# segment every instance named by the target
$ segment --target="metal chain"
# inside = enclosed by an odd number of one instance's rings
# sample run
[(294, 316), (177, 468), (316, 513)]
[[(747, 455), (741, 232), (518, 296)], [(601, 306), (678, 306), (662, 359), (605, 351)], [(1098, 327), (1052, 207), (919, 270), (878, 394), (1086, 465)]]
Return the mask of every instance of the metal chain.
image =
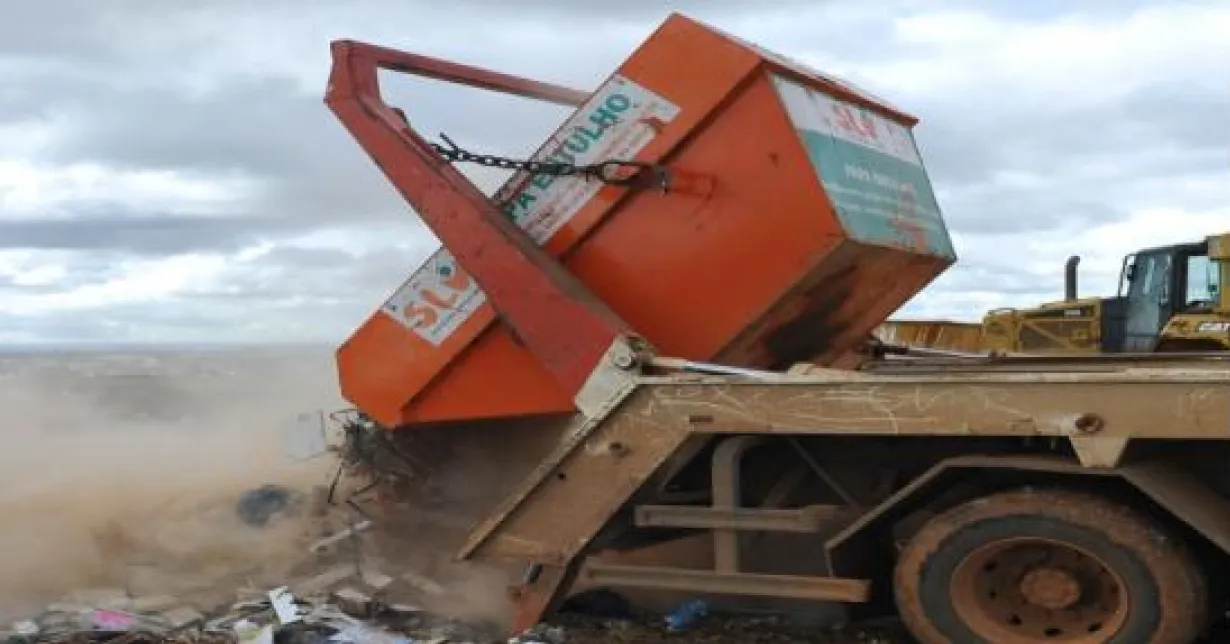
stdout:
[[(434, 150), (450, 163), (472, 163), (483, 166), (522, 171), (532, 175), (573, 176), (582, 176), (599, 180), (606, 184), (628, 186), (664, 181), (665, 169), (661, 166), (642, 162), (611, 160), (590, 164), (580, 165), (558, 162), (545, 162), (529, 160), (519, 160), (487, 154), (476, 154), (461, 148), (445, 135), (441, 133), (440, 137), (448, 146), (431, 143)], [(612, 173), (622, 168), (632, 168), (636, 171), (626, 176), (618, 176)]]

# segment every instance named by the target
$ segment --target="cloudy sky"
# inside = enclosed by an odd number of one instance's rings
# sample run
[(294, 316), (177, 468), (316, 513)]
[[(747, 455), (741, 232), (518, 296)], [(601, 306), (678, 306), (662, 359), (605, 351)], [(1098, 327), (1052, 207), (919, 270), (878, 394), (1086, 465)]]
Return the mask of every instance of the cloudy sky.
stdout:
[[(350, 37), (589, 89), (599, 83), (673, 8), (862, 85), (921, 117), (916, 133), (962, 261), (901, 314), (973, 319), (987, 307), (1035, 302), (1061, 294), (1061, 261), (1073, 251), (1083, 254), (1083, 291), (1111, 291), (1120, 256), (1138, 246), (1195, 239), (1230, 223), (1230, 3), (1209, 1), (829, 0), (625, 0), (617, 4), (575, 0), (260, 0), (49, 0), (32, 4), (6, 0), (0, 14), (0, 343), (159, 342), (339, 342), (376, 307), (437, 244), (322, 104), (331, 38)], [(469, 146), (518, 156), (532, 151), (565, 115), (563, 110), (419, 81), (401, 81), (389, 92), (425, 133), (446, 132)]]

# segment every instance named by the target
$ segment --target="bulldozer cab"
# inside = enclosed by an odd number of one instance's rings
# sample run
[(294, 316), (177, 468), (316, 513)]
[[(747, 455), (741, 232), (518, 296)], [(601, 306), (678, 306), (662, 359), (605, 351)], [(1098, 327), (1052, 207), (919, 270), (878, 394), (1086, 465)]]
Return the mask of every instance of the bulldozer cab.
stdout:
[(1210, 259), (1208, 240), (1200, 242), (1165, 246), (1142, 250), (1124, 258), (1118, 294), (1123, 308), (1123, 350), (1129, 352), (1146, 352), (1156, 350), (1165, 328), (1177, 316), (1185, 314), (1210, 314), (1219, 308), (1222, 297), (1222, 263)]

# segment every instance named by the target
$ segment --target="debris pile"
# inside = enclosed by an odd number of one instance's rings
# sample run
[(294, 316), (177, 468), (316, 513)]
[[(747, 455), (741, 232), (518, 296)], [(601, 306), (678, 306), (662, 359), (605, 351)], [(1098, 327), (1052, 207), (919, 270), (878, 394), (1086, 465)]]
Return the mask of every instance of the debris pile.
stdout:
[(509, 639), (500, 636), (490, 627), (439, 618), (410, 605), (387, 605), (352, 589), (338, 589), (313, 602), (293, 595), (286, 587), (267, 592), (263, 598), (238, 602), (209, 616), (189, 607), (175, 605), (171, 597), (125, 599), (114, 595), (105, 603), (123, 608), (92, 608), (84, 605), (56, 604), (35, 618), (14, 624), (12, 633), (2, 634), (4, 644), (331, 644), (594, 644), (605, 642), (693, 644), (727, 642), (775, 644), (839, 643), (885, 644), (909, 642), (893, 625), (855, 630), (835, 629), (800, 633), (774, 617), (730, 617), (708, 620), (685, 627), (675, 621), (668, 625), (651, 618), (605, 619), (576, 615), (560, 615), (556, 624), (541, 624)]
[[(411, 605), (386, 605), (351, 587), (319, 594), (315, 601), (299, 598), (284, 587), (268, 591), (263, 598), (241, 601), (207, 614), (191, 606), (178, 605), (172, 597), (131, 598), (114, 591), (97, 604), (51, 604), (42, 614), (13, 624), (11, 632), (2, 634), (5, 644), (83, 644), (101, 642), (115, 644), (173, 643), (320, 644), (331, 642), (350, 642), (358, 644), (468, 644), (494, 641), (475, 627), (433, 617)], [(559, 644), (551, 639), (518, 639), (524, 643)]]

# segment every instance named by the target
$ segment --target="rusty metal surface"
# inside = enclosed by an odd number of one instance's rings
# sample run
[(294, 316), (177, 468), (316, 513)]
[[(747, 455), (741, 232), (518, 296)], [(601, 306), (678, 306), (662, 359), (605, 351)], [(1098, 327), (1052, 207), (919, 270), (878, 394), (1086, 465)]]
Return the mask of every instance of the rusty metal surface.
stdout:
[[(743, 490), (741, 461), (746, 452), (760, 444), (763, 439), (757, 436), (740, 436), (723, 440), (714, 451), (711, 464), (712, 502), (714, 508), (724, 511), (733, 511), (743, 505), (742, 496)], [(712, 531), (714, 543), (714, 566), (717, 571), (723, 573), (734, 573), (739, 571), (739, 560), (741, 536), (738, 530), (727, 528), (719, 528)]]
[[(1093, 496), (1074, 492), (1022, 490), (997, 494), (958, 506), (929, 520), (902, 552), (894, 576), (894, 589), (901, 618), (921, 644), (945, 644), (952, 641), (991, 641), (1004, 644), (1025, 644), (1054, 641), (1081, 644), (1104, 642), (1117, 636), (1125, 641), (1191, 642), (1204, 626), (1206, 584), (1194, 558), (1173, 536), (1161, 534), (1154, 523), (1131, 509)], [(1145, 587), (1124, 585), (1128, 571), (1109, 566), (1116, 553), (1126, 551), (1142, 563), (1155, 588), (1154, 604), (1159, 618), (1152, 628), (1146, 619), (1131, 619), (1130, 614), (1147, 614), (1149, 601), (1136, 596)], [(1031, 584), (985, 586), (1007, 567), (1014, 580), (1031, 580)], [(1019, 517), (1045, 517), (1044, 522), (1031, 524), (1032, 537), (1024, 538), (1016, 530)], [(1028, 553), (1013, 553), (1022, 547), (1028, 549), (1048, 548), (1054, 551), (1049, 558), (1031, 558)], [(1109, 568), (1105, 574), (1079, 578), (1069, 573), (1090, 567)], [(1074, 591), (1088, 601), (1066, 602), (1065, 591)], [(928, 577), (942, 556), (951, 566)], [(967, 553), (952, 544), (974, 543)], [(1099, 535), (1093, 541), (1073, 534)], [(1123, 599), (1131, 597), (1134, 606), (1127, 606)], [(1114, 547), (1089, 546), (1110, 542)], [(1004, 526), (999, 532), (985, 526)], [(1044, 604), (1035, 607), (1030, 598)]]
[(608, 564), (590, 564), (582, 573), (587, 583), (599, 586), (631, 587), (676, 590), (705, 593), (777, 597), (855, 603), (867, 601), (870, 591), (870, 583), (864, 580), (786, 575), (770, 575), (708, 571), (646, 566), (628, 566)]
[(1118, 474), (1225, 552), (1230, 555), (1230, 501), (1199, 481), (1188, 472), (1172, 465), (1158, 462), (1146, 462), (1127, 465), (1118, 470)]
[[(553, 482), (562, 485), (568, 483), (568, 474), (560, 468), (599, 429), (610, 424), (618, 415), (610, 415), (636, 391), (636, 382), (612, 374), (611, 379), (620, 385), (616, 390), (604, 390), (604, 415), (585, 416), (577, 415), (564, 430), (556, 446), (493, 511), (483, 518), (458, 550), (458, 557), (464, 559), (472, 556), (485, 545), (497, 529), (516, 519), (516, 513), (522, 510), (527, 498), (546, 484)], [(681, 444), (675, 443), (667, 450), (637, 450), (630, 460), (628, 444), (615, 437), (585, 449), (584, 454), (599, 454), (615, 466), (606, 480), (579, 485), (567, 485), (570, 490), (586, 489), (597, 499), (606, 501), (617, 496), (623, 500), (633, 494), (663, 460), (668, 458)], [(522, 542), (511, 558), (526, 558), (542, 564), (562, 565), (570, 561), (619, 506), (582, 500), (579, 506), (572, 508), (555, 508), (551, 513), (566, 516), (569, 522), (581, 522), (591, 530), (583, 541), (575, 542), (568, 555), (542, 548), (530, 541)], [(592, 381), (605, 382), (601, 373), (594, 373)], [(643, 462), (646, 456), (656, 459), (647, 468)], [(598, 371), (619, 369), (605, 363)], [(629, 469), (633, 461), (646, 469)], [(597, 494), (595, 490), (604, 490), (613, 494)], [(496, 551), (495, 558), (509, 555)], [(584, 514), (583, 510), (597, 510)], [(582, 393), (593, 390), (583, 388)]]
[(564, 561), (576, 554), (659, 466), (692, 434), (732, 433), (797, 435), (1070, 437), (1091, 435), (1148, 438), (1230, 439), (1230, 371), (1192, 368), (1183, 370), (1128, 368), (1103, 373), (991, 373), (936, 376), (876, 376), (852, 373), (847, 379), (830, 375), (818, 378), (796, 377), (769, 385), (716, 378), (647, 378), (604, 420), (594, 419), (576, 433), (515, 493), (499, 516), (486, 523), (483, 534), (467, 543), (466, 555), (523, 557), (543, 561)]
[(868, 527), (937, 479), (942, 474), (953, 469), (1009, 469), (1026, 471), (1060, 473), (1086, 473), (1098, 475), (1110, 475), (1109, 471), (1101, 470), (1087, 471), (1078, 464), (1058, 457), (1017, 456), (1013, 457), (989, 456), (967, 456), (946, 459), (937, 463), (832, 536), (824, 543), (829, 555), (830, 568), (834, 569), (835, 553)]
[(962, 469), (999, 469), (1093, 476), (1113, 476), (1122, 478), (1163, 507), (1226, 553), (1230, 555), (1230, 501), (1198, 480), (1188, 472), (1170, 463), (1155, 461), (1133, 463), (1113, 469), (1094, 468), (1057, 457), (985, 456), (966, 456), (942, 460), (885, 499), (873, 509), (861, 515), (827, 540), (825, 545), (832, 569), (842, 547), (898, 506), (906, 503), (945, 472)]
[[(688, 431), (658, 431), (626, 413), (617, 413), (601, 422), (589, 422), (575, 428), (559, 447), (523, 484), (513, 491), (506, 502), (482, 523), (461, 548), (460, 557), (507, 558), (561, 564), (576, 556), (615, 512), (619, 510), (654, 472), (688, 437)], [(620, 450), (609, 449), (613, 445), (620, 445)]]
[(889, 319), (876, 329), (875, 334), (886, 343), (905, 345), (912, 347), (949, 350), (965, 352), (977, 352), (981, 350), (982, 325), (978, 323), (961, 322), (942, 320), (899, 320)]
[(844, 380), (827, 377), (809, 381), (804, 376), (766, 385), (710, 378), (687, 382), (649, 379), (623, 414), (655, 427), (654, 431), (751, 432), (787, 432), (795, 434), (861, 435), (1036, 436), (1111, 435), (1138, 438), (1230, 438), (1230, 370), (1140, 368), (1100, 373), (998, 373), (875, 377), (862, 374)]
[(559, 591), (572, 583), (577, 573), (577, 565), (565, 566), (537, 566), (530, 571), (530, 577), (520, 586), (510, 589), (510, 594), (516, 608), (516, 613), (512, 626), (514, 632), (521, 632), (537, 624), (543, 616), (551, 611), (559, 599)]
[(1075, 435), (1068, 438), (1071, 445), (1081, 464), (1088, 468), (1112, 468), (1117, 466), (1122, 459), (1130, 442), (1130, 438), (1122, 436)]
[(665, 505), (641, 505), (635, 509), (635, 524), (640, 527), (667, 527), (701, 529), (811, 533), (819, 532), (827, 522), (843, 510), (845, 506), (818, 505), (792, 509), (760, 508), (721, 508), (709, 506)]
[(963, 560), (953, 575), (951, 593), (957, 612), (975, 633), (996, 635), (996, 641), (1006, 644), (1055, 640), (1093, 644), (1120, 630), (1126, 620), (1130, 606), (1124, 582), (1113, 568), (1095, 556), (1090, 556), (1061, 542), (1047, 539), (998, 540), (976, 550)]
[(1073, 373), (1098, 373), (1117, 372), (1130, 367), (1171, 368), (1230, 369), (1230, 355), (1223, 353), (1200, 353), (1196, 352), (1174, 353), (1159, 352), (1155, 353), (1128, 353), (1079, 356), (1041, 355), (1035, 356), (1025, 355), (940, 358), (900, 358), (863, 364), (862, 371), (884, 375), (900, 374), (905, 375), (1007, 372), (1031, 373), (1048, 372)]

